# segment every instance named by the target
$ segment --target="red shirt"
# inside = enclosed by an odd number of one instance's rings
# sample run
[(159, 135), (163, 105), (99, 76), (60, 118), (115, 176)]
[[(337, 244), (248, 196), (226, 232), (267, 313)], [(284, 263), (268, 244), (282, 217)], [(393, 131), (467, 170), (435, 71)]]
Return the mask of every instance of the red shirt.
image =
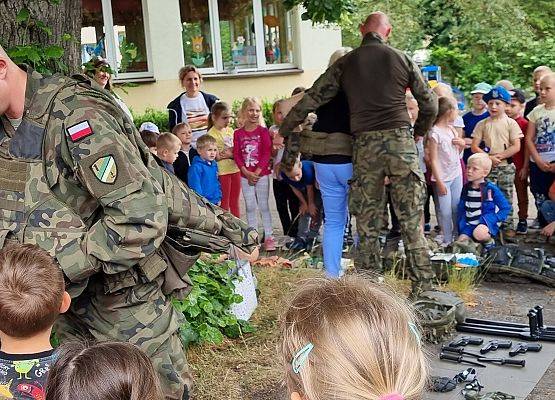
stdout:
[(270, 175), (270, 161), (272, 146), (272, 142), (268, 129), (258, 125), (254, 131), (247, 131), (243, 128), (237, 129), (234, 133), (234, 145), (233, 150), (235, 162), (240, 169), (244, 166), (248, 171), (253, 172), (260, 167), (260, 176)]
[(527, 127), (528, 125), (528, 120), (521, 116), (518, 116), (515, 120), (521, 129), (524, 136), (521, 140), (521, 144), (519, 152), (512, 156), (514, 164), (515, 164), (516, 170), (520, 170), (523, 166), (524, 162), (525, 151), (526, 143), (525, 145)]

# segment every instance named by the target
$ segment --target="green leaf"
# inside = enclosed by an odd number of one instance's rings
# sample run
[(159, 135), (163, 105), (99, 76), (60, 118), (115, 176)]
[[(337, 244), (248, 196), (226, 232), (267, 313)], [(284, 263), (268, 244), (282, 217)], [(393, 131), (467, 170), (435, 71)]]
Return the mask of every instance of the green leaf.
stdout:
[(35, 25), (49, 36), (52, 36), (52, 29), (46, 25), (43, 21), (37, 20), (35, 21)]
[(16, 21), (17, 23), (21, 23), (28, 20), (30, 16), (30, 12), (26, 7), (22, 8), (16, 16)]
[(64, 54), (64, 50), (62, 47), (55, 45), (51, 45), (53, 46), (49, 46), (44, 49), (44, 53), (47, 58), (57, 59), (61, 58)]

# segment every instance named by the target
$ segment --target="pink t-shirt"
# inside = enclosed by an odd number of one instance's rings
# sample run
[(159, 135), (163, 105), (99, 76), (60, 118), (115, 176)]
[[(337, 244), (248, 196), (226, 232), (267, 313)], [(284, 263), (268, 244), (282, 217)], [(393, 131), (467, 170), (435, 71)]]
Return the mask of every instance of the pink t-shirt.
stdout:
[(234, 133), (234, 147), (233, 149), (235, 162), (240, 169), (244, 166), (247, 170), (252, 172), (259, 168), (261, 169), (260, 176), (270, 175), (270, 162), (272, 146), (272, 141), (268, 129), (259, 125), (257, 128), (251, 132), (247, 131), (243, 128), (237, 129)]
[[(460, 159), (460, 153), (458, 147), (452, 144), (452, 140), (457, 137), (457, 133), (452, 127), (446, 128), (439, 127), (434, 125), (429, 135), (430, 139), (433, 139), (438, 145), (438, 161), (440, 177), (443, 182), (447, 182), (453, 180), (462, 174)], [(432, 175), (431, 180), (436, 181), (435, 177)]]

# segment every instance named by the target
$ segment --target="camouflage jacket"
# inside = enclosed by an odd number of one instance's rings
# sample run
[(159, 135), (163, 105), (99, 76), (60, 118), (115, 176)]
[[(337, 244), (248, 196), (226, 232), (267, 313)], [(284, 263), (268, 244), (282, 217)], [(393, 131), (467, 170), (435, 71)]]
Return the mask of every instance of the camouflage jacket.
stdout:
[[(117, 104), (109, 92), (93, 88), (87, 78), (80, 76), (71, 78), (60, 76), (45, 77), (27, 67), (27, 83), (24, 115), (20, 126), (15, 130), (4, 116), (0, 122), (0, 160), (7, 170), (0, 171), (0, 201), (13, 211), (0, 218), (0, 247), (5, 238), (35, 243), (56, 257), (67, 277), (74, 283), (86, 281), (88, 277), (100, 271), (113, 278), (106, 281), (107, 292), (131, 285), (141, 277), (152, 280), (166, 270), (176, 253), (179, 263), (194, 261), (199, 250), (223, 250), (232, 243), (248, 249), (257, 242), (256, 232), (249, 231), (244, 223), (198, 196), (174, 176), (160, 168), (142, 141), (133, 123)], [(173, 278), (186, 276), (186, 266), (176, 264), (177, 274), (169, 274)], [(180, 253), (190, 257), (188, 261), (178, 257)], [(167, 240), (171, 240), (170, 247), (163, 250)]]
[(299, 134), (292, 132), (295, 127), (302, 123), (307, 115), (334, 98), (340, 90), (344, 91), (348, 100), (351, 118), (351, 132), (355, 134), (363, 132), (391, 129), (411, 126), (406, 108), (405, 97), (406, 88), (410, 88), (419, 105), (420, 111), (414, 127), (415, 134), (424, 136), (430, 128), (437, 113), (437, 99), (424, 80), (418, 68), (406, 54), (390, 46), (376, 33), (369, 33), (364, 37), (361, 46), (341, 58), (327, 69), (305, 93), (303, 97), (288, 114), (280, 128), (280, 134), (288, 138), (286, 152), (282, 161), (289, 166), (298, 156), (300, 143)]

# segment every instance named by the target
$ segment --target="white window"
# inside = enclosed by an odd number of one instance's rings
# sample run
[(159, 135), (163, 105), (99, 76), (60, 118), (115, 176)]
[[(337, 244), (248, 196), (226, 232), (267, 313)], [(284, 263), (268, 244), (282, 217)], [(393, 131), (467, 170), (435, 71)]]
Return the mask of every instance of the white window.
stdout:
[(249, 72), (295, 68), (293, 28), (293, 16), (291, 11), (286, 11), (281, 0), (179, 0), (182, 26), (183, 50), (186, 64), (192, 64), (202, 69), (204, 73), (220, 73)]
[(152, 77), (148, 38), (145, 34), (145, 16), (143, 12), (143, 0), (82, 0), (83, 14), (81, 36), (82, 62), (86, 62), (95, 56), (105, 57), (115, 72), (115, 77), (119, 79), (127, 79)]

